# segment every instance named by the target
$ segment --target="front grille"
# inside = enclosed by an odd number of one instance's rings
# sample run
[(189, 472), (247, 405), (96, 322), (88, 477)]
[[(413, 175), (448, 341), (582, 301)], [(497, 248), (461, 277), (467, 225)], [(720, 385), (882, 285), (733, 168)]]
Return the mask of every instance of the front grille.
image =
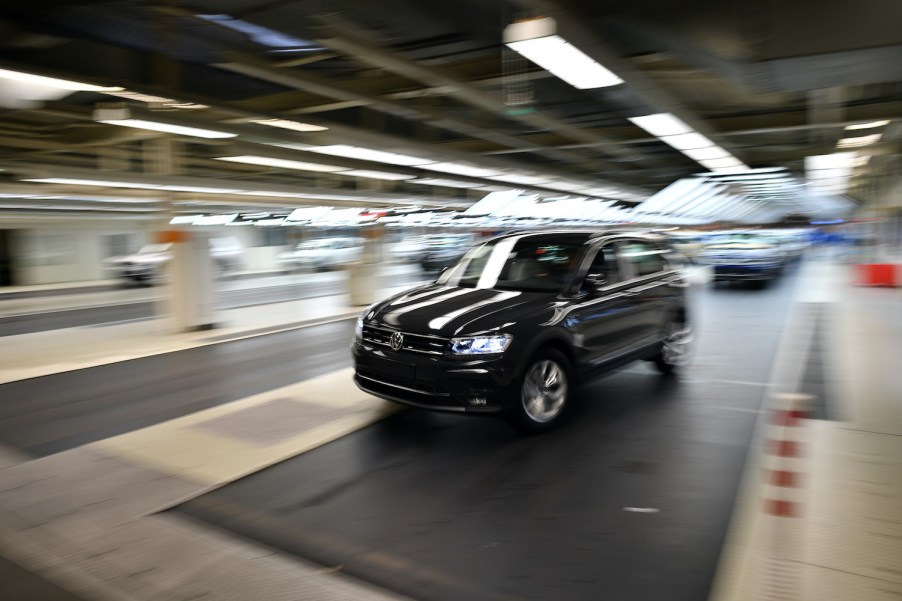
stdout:
[[(402, 332), (403, 336), (403, 343), (398, 352), (406, 351), (423, 354), (436, 355), (443, 355), (448, 346), (449, 340), (445, 338)], [(399, 331), (384, 327), (364, 324), (363, 331), (363, 340), (369, 343), (389, 347), (392, 334)]]
[(358, 376), (375, 383), (382, 384), (396, 388), (399, 388), (429, 396), (434, 396), (436, 392), (433, 384), (421, 381), (411, 378), (402, 377), (385, 373), (367, 368), (358, 367), (357, 372)]

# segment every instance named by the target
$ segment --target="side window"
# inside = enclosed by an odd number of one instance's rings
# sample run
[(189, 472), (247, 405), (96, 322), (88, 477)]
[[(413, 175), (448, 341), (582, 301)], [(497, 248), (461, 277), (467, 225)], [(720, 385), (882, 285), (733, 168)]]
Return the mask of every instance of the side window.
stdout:
[(629, 241), (622, 244), (620, 248), (620, 253), (630, 267), (633, 273), (633, 277), (641, 277), (664, 271), (667, 266), (663, 256), (663, 251), (653, 244), (645, 241)]
[[(587, 271), (586, 280), (592, 278), (596, 280), (603, 278), (607, 285), (620, 281), (620, 275), (617, 263), (615, 249), (612, 244), (608, 244), (599, 249)], [(583, 288), (586, 289), (586, 284), (584, 280)]]

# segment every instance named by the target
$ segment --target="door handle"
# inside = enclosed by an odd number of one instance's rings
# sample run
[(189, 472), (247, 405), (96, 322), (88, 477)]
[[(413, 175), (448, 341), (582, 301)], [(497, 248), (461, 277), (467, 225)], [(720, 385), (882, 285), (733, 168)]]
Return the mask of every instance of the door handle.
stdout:
[(640, 294), (636, 291), (630, 290), (626, 290), (628, 291), (623, 291), (622, 294), (626, 297), (634, 297)]

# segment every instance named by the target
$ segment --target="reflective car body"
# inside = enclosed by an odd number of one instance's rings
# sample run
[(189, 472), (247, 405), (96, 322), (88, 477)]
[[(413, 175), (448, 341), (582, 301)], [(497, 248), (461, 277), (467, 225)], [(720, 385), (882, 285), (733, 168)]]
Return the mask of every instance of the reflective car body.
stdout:
[(752, 232), (730, 232), (711, 237), (704, 249), (697, 255), (697, 262), (712, 267), (714, 281), (751, 281), (764, 282), (774, 279), (782, 273), (786, 259), (782, 250), (770, 237)]
[[(352, 348), (357, 386), (372, 394), (404, 404), (438, 410), (469, 413), (501, 413), (522, 416), (519, 403), (529, 369), (539, 357), (552, 356), (568, 376), (586, 377), (636, 359), (660, 358), (670, 324), (687, 325), (683, 277), (666, 259), (670, 251), (663, 237), (637, 234), (559, 232), (504, 235), (472, 248), (461, 261), (440, 276), (436, 282), (407, 291), (371, 306), (361, 315)], [(557, 420), (553, 419), (525, 421), (535, 430)]]

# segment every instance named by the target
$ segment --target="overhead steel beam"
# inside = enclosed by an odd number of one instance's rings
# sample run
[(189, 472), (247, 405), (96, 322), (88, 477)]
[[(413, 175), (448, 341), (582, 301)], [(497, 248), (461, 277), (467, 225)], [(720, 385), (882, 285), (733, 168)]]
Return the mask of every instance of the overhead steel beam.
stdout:
[(442, 72), (437, 67), (421, 65), (394, 52), (369, 41), (364, 33), (344, 19), (333, 14), (318, 18), (324, 25), (325, 36), (317, 39), (319, 43), (351, 56), (360, 62), (384, 69), (435, 88), (446, 90), (448, 95), (479, 109), (502, 118), (522, 123), (532, 128), (554, 132), (577, 142), (590, 143), (618, 158), (635, 158), (635, 153), (625, 152), (610, 140), (538, 111), (512, 114), (507, 106), (496, 97), (487, 93), (470, 83)]
[[(521, 148), (528, 152), (533, 152), (533, 145), (525, 143), (517, 137), (476, 127), (467, 123), (445, 116), (435, 115), (419, 108), (415, 108), (382, 98), (376, 98), (338, 87), (324, 79), (310, 74), (277, 69), (251, 57), (233, 55), (233, 60), (213, 65), (230, 71), (296, 89), (335, 99), (342, 103), (341, 107), (354, 106), (368, 106), (386, 113), (408, 119), (424, 122), (439, 128), (514, 148)], [(575, 162), (572, 156), (549, 148), (550, 157), (560, 161)]]

